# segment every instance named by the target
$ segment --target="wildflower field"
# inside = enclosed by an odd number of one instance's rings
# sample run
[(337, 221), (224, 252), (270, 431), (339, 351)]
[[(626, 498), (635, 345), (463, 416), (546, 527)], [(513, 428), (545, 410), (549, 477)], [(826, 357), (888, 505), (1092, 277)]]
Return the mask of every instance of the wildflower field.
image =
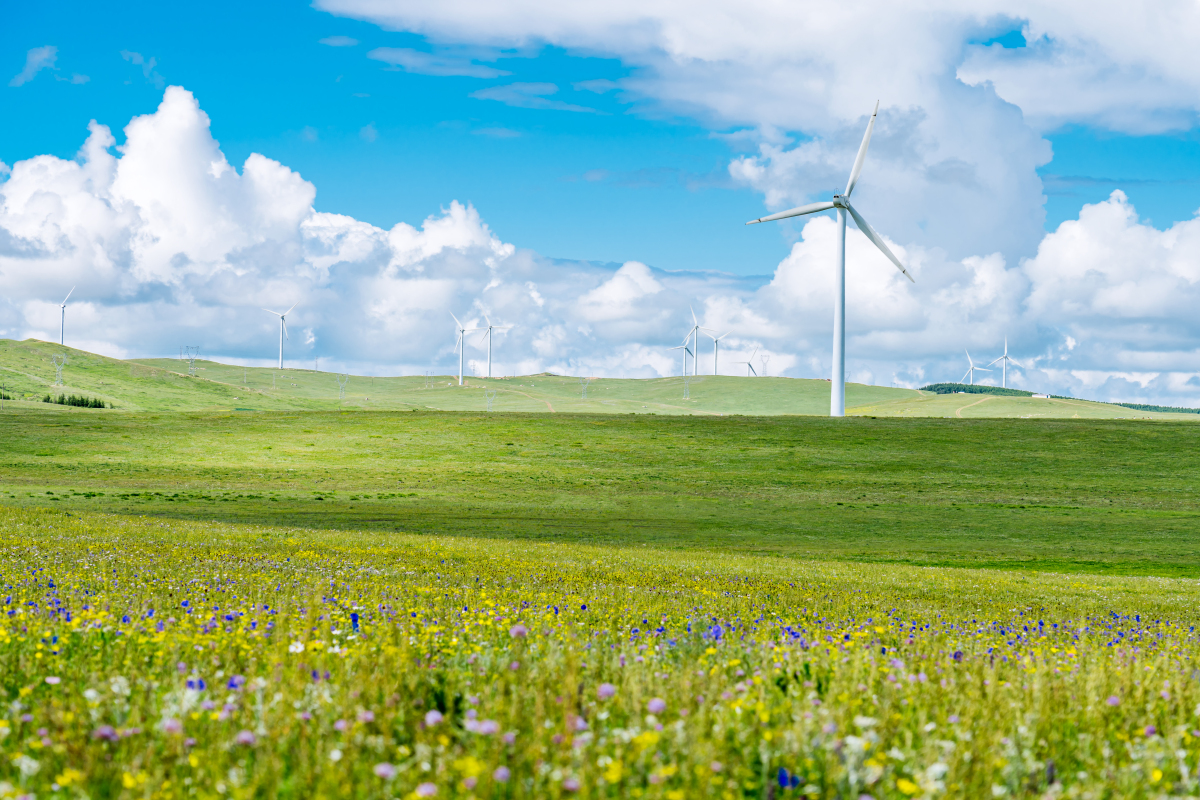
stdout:
[(641, 798), (1168, 797), (1200, 793), (1200, 691), (1195, 630), (1200, 588), (1193, 579), (1103, 577), (830, 562), (623, 547), (285, 528), (0, 506), (0, 693), (0, 797), (327, 797), (637, 797)]

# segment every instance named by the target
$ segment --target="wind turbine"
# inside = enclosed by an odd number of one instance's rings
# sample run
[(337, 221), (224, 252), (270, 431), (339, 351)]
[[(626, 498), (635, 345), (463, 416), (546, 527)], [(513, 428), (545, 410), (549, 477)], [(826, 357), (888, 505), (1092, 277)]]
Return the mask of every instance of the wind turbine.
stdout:
[(713, 374), (715, 377), (718, 373), (718, 344), (721, 339), (728, 335), (731, 331), (725, 333), (715, 337), (705, 329), (707, 334), (713, 339), (714, 351), (714, 365)]
[(485, 331), (484, 336), (480, 339), (487, 338), (488, 342), (488, 362), (487, 377), (491, 379), (492, 357), (492, 342), (494, 330), (506, 330), (511, 329), (513, 325), (496, 326), (492, 324), (489, 317), (485, 314), (485, 318), (488, 323), (486, 329), (478, 329)]
[(457, 326), (457, 340), (456, 344), (459, 350), (459, 366), (458, 385), (463, 385), (463, 365), (464, 353), (463, 353), (465, 333), (474, 332), (481, 329), (466, 329), (458, 319), (457, 317), (452, 314)]
[(682, 359), (683, 359), (682, 368), (682, 373), (686, 378), (686, 366), (687, 356), (690, 352), (687, 346), (685, 337), (685, 343), (669, 349), (669, 351), (674, 350), (683, 350)]
[(268, 309), (261, 309), (279, 317), (281, 324), (279, 344), (279, 369), (282, 370), (282, 360), (283, 344), (285, 337), (290, 339), (287, 335), (285, 318), (298, 304), (294, 304), (288, 311), (281, 314)]
[(745, 224), (753, 224), (836, 209), (838, 230), (837, 237), (837, 263), (835, 281), (834, 323), (831, 395), (831, 416), (842, 417), (845, 413), (845, 237), (847, 212), (852, 216), (859, 230), (887, 256), (905, 276), (915, 283), (914, 279), (887, 246), (882, 239), (849, 202), (849, 198), (857, 182), (861, 172), (876, 119), (879, 105), (877, 101), (852, 168), (848, 183), (843, 195), (835, 195), (831, 201), (813, 203), (753, 220)]
[(708, 330), (703, 328), (699, 325), (693, 309), (689, 306), (693, 320), (693, 326), (685, 338), (685, 344), (688, 338), (692, 338), (693, 342), (692, 347), (693, 369), (692, 375), (696, 376), (698, 372), (698, 335), (701, 330)]
[(756, 347), (751, 356), (747, 361), (742, 362), (740, 361), (734, 363), (744, 363), (747, 367), (747, 377), (750, 377), (752, 372), (756, 378), (758, 376), (757, 372), (754, 368), (752, 363), (754, 356), (759, 348)]
[(996, 363), (1002, 363), (1002, 388), (1006, 388), (1006, 371), (1007, 363), (1011, 362), (1018, 367), (1022, 367), (1019, 363), (1012, 359), (1008, 356), (1007, 341), (1007, 337), (1005, 337), (1005, 343), (1004, 354), (992, 362), (990, 362), (988, 366), (992, 366)]
[(64, 299), (61, 304), (60, 338), (60, 345), (65, 345), (65, 310), (67, 301), (76, 287), (74, 285), (69, 293)]
[(969, 368), (962, 378), (967, 379), (969, 375), (970, 385), (974, 386), (974, 371), (991, 371), (991, 370), (978, 366), (974, 365), (973, 361), (970, 356), (968, 351), (964, 351), (967, 355), (970, 367)]

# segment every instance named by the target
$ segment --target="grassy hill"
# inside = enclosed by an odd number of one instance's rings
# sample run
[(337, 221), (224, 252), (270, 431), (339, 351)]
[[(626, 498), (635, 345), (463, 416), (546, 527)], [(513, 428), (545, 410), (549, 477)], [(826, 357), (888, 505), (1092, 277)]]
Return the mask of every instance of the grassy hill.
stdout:
[[(829, 381), (767, 377), (699, 376), (686, 382), (680, 377), (644, 380), (598, 379), (590, 381), (585, 398), (578, 378), (547, 374), (495, 379), (469, 378), (461, 388), (453, 376), (419, 377), (350, 377), (341, 400), (336, 374), (299, 369), (246, 368), (197, 359), (195, 376), (188, 376), (188, 362), (175, 359), (144, 359), (124, 361), (35, 340), (0, 340), (0, 387), (30, 403), (50, 392), (93, 396), (126, 411), (270, 410), (403, 410), (486, 411), (488, 393), (495, 392), (491, 410), (499, 412), (701, 415), (828, 415)], [(863, 416), (974, 418), (1123, 418), (1200, 420), (1197, 415), (1155, 412), (1090, 401), (1005, 396), (948, 394), (848, 383), (847, 414)], [(55, 375), (52, 357), (67, 356), (62, 387), (53, 386)]]

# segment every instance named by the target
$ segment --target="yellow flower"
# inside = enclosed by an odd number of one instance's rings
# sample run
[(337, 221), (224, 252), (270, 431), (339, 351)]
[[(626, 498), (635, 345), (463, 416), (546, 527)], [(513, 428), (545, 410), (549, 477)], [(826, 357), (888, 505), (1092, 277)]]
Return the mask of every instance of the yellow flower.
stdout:
[(607, 765), (604, 774), (604, 780), (609, 783), (619, 783), (623, 774), (623, 765), (620, 761), (614, 760)]
[(82, 772), (71, 768), (64, 768), (61, 774), (55, 778), (55, 782), (64, 787), (74, 783), (80, 782), (84, 776)]
[(896, 782), (897, 788), (903, 793), (910, 796), (916, 794), (920, 791), (920, 787), (913, 782), (905, 778), (899, 778)]
[(1151, 776), (1151, 783), (1158, 783), (1162, 779), (1163, 775), (1162, 770), (1156, 768), (1152, 771)]

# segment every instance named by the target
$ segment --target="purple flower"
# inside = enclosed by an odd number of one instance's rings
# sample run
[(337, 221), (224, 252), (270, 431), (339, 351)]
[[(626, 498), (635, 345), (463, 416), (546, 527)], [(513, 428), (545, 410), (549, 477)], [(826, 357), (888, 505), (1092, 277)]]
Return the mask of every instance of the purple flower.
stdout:
[(666, 702), (660, 698), (653, 698), (648, 703), (647, 707), (650, 712), (654, 714), (662, 713), (666, 708)]
[(162, 724), (162, 728), (165, 733), (177, 735), (183, 732), (183, 726), (181, 721), (175, 718), (167, 718)]
[(47, 676), (45, 679), (46, 684), (55, 685), (59, 683), (61, 679), (57, 676)]
[(230, 677), (226, 687), (230, 690), (239, 690), (245, 685), (245, 678), (240, 675), (234, 675)]
[(333, 727), (340, 732), (344, 732), (348, 728), (348, 724), (346, 720), (339, 719), (335, 722)]
[(514, 638), (522, 638), (528, 635), (528, 628), (522, 624), (517, 624), (510, 628), (510, 636)]
[(390, 780), (395, 777), (396, 769), (391, 763), (383, 762), (376, 765), (373, 770), (375, 775), (385, 780)]
[(515, 743), (516, 736), (515, 732), (510, 731), (504, 734), (502, 738), (506, 744), (511, 745)]
[(437, 793), (437, 787), (434, 783), (426, 782), (417, 786), (415, 792), (416, 796), (421, 797), (434, 797)]
[(598, 687), (597, 694), (598, 698), (602, 700), (608, 699), (614, 696), (617, 691), (615, 686), (610, 683), (603, 683)]
[(951, 714), (948, 718), (948, 722), (951, 724), (957, 724), (961, 718), (956, 714)]
[(1106, 702), (1110, 706), (1114, 707), (1119, 705), (1121, 701), (1119, 697), (1113, 695), (1108, 698)]
[(710, 765), (710, 769), (715, 773), (720, 773), (723, 769), (723, 763), (714, 760)]
[(509, 769), (504, 766), (500, 766), (494, 771), (492, 776), (495, 781), (502, 783), (507, 782), (510, 778), (511, 774)]
[(580, 787), (580, 783), (578, 779), (574, 777), (568, 777), (563, 780), (562, 785), (564, 790), (571, 792), (579, 791)]
[(1144, 733), (1146, 737), (1154, 736), (1157, 731), (1156, 726), (1152, 725), (1147, 725), (1144, 730)]
[(509, 665), (510, 671), (515, 671), (519, 670), (520, 666), (520, 661), (514, 661)]
[(117, 741), (118, 735), (114, 728), (108, 725), (103, 725), (96, 729), (91, 736), (96, 739), (110, 741)]
[(425, 714), (424, 720), (427, 727), (433, 727), (442, 722), (444, 718), (441, 712), (435, 710), (431, 710)]
[(256, 737), (250, 730), (242, 730), (235, 736), (235, 742), (240, 745), (251, 746), (256, 743)]
[(369, 723), (374, 721), (375, 717), (374, 713), (369, 710), (359, 711), (358, 718), (359, 723)]

